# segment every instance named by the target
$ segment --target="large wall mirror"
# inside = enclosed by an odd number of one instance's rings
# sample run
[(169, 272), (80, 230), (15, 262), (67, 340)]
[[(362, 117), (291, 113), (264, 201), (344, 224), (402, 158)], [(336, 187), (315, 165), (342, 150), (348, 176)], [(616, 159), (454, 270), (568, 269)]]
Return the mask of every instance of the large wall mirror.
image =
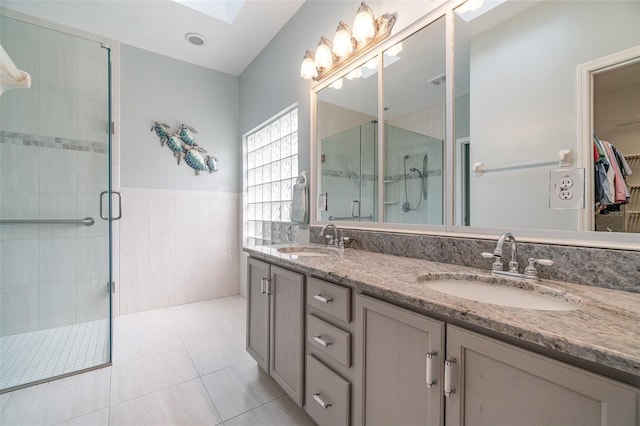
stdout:
[(313, 88), (317, 114), (315, 132), (316, 195), (327, 194), (327, 208), (317, 211), (314, 222), (347, 221), (358, 226), (427, 230), (434, 226), (451, 232), (492, 236), (508, 229), (528, 238), (613, 247), (636, 247), (640, 241), (640, 1), (565, 1), (487, 0), (470, 2), (451, 1), (368, 54), (378, 54), (339, 71)]
[(317, 135), (319, 158), (319, 179), (324, 208), (319, 209), (319, 219), (325, 221), (359, 221), (371, 222), (377, 220), (378, 168), (377, 148), (378, 144), (378, 56), (360, 64), (344, 76), (340, 76), (329, 85), (317, 92)]
[(445, 19), (442, 17), (383, 52), (384, 135), (384, 222), (398, 223), (444, 225), (443, 180), (443, 161), (446, 120), (446, 96)]
[[(474, 227), (580, 231), (640, 232), (639, 204), (640, 162), (640, 61), (634, 54), (619, 54), (640, 45), (640, 1), (597, 1), (575, 2), (553, 1), (486, 1), (474, 11), (463, 5), (454, 12), (456, 129), (455, 134), (455, 224)], [(600, 139), (614, 145), (605, 161), (611, 162), (612, 171), (620, 165), (622, 173), (616, 176), (610, 200), (601, 195), (592, 156), (594, 146)], [(565, 193), (555, 184), (553, 171), (560, 169), (584, 177)], [(600, 63), (585, 86), (579, 86), (579, 67), (595, 62)], [(594, 115), (590, 124), (588, 114), (582, 123), (580, 117), (581, 109)], [(557, 205), (553, 197), (572, 197)], [(570, 151), (561, 166), (559, 160), (561, 153)]]

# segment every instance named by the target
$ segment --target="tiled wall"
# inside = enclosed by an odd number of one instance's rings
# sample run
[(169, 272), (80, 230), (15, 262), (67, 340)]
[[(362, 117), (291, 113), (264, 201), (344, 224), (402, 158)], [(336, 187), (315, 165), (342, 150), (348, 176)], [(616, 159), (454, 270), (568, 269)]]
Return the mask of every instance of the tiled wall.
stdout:
[(119, 304), (119, 314), (125, 314), (237, 294), (239, 290), (239, 240), (238, 235), (240, 194), (233, 193), (122, 188), (123, 217), (120, 223), (120, 277), (116, 289), (117, 299), (113, 302)]
[(107, 144), (0, 131), (0, 219), (66, 219), (92, 217), (95, 221), (94, 226), (74, 225), (0, 225), (0, 335), (7, 335), (61, 326), (108, 317), (108, 226), (99, 217), (99, 193), (107, 188)]

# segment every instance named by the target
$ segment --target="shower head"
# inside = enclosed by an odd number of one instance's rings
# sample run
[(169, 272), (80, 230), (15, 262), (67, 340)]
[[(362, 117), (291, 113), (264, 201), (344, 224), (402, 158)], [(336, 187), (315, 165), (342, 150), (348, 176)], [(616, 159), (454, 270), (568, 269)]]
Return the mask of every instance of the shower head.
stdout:
[(423, 173), (419, 170), (416, 168), (413, 167), (409, 169), (412, 172), (418, 173), (416, 174), (421, 178), (423, 178)]

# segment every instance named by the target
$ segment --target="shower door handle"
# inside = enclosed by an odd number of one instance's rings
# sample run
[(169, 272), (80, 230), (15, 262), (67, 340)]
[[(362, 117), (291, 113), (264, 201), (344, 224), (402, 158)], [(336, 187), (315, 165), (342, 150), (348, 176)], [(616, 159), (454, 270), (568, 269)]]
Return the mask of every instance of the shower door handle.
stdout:
[(116, 217), (112, 217), (112, 220), (120, 220), (122, 217), (122, 206), (121, 193), (117, 191), (112, 191), (112, 195), (113, 194), (117, 195), (118, 199), (118, 214)]
[[(116, 194), (118, 197), (118, 212), (117, 216), (110, 218), (113, 220), (120, 220), (122, 217), (122, 207), (121, 196), (120, 192), (116, 191), (111, 191), (112, 194)], [(102, 191), (100, 194), (100, 203), (99, 207), (100, 211), (100, 215), (101, 219), (105, 220), (109, 220), (109, 217), (103, 215), (103, 202), (104, 196), (105, 194), (109, 194), (109, 191)]]

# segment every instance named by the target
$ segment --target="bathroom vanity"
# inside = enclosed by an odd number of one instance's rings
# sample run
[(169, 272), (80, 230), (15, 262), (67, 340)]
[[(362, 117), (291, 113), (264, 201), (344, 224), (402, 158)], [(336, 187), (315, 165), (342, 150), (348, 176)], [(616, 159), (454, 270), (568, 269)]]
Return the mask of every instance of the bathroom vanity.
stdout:
[(245, 248), (249, 255), (247, 346), (254, 358), (319, 425), (425, 424), (446, 425), (479, 424), (622, 424), (637, 425), (640, 397), (640, 295), (601, 288), (551, 281), (538, 282), (545, 293), (573, 305), (567, 310), (524, 309), (484, 303), (439, 292), (427, 284), (442, 277), (488, 279), (487, 271), (466, 267), (350, 249), (331, 250), (324, 246), (309, 245), (302, 247), (265, 246)]

